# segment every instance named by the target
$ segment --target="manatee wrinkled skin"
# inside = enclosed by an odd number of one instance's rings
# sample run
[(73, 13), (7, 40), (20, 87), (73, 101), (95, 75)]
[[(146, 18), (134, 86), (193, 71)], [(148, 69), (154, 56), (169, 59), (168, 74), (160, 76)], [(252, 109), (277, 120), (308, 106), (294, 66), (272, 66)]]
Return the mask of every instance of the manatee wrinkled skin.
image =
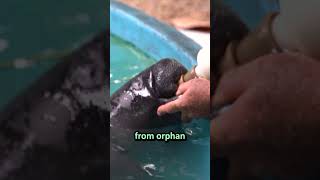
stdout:
[(180, 113), (169, 114), (159, 117), (156, 112), (158, 107), (163, 103), (160, 99), (165, 99), (172, 98), (175, 94), (178, 87), (178, 82), (182, 74), (187, 72), (186, 68), (175, 60), (171, 59), (162, 59), (133, 78), (116, 91), (111, 97), (111, 106), (110, 119), (111, 127), (118, 127), (132, 129), (146, 129), (159, 127), (168, 125), (178, 123), (180, 119)]

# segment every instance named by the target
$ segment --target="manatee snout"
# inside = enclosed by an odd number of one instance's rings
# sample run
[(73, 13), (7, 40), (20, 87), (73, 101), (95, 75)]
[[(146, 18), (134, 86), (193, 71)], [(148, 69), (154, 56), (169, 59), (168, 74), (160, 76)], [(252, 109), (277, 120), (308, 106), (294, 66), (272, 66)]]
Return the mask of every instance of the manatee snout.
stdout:
[(180, 113), (171, 114), (160, 117), (156, 114), (157, 109), (162, 103), (160, 99), (166, 98), (170, 98), (174, 96), (178, 87), (178, 82), (182, 74), (186, 73), (187, 69), (180, 63), (173, 59), (163, 59), (146, 69), (126, 83), (111, 96), (111, 105), (110, 122), (112, 126), (133, 129), (142, 129), (155, 128), (174, 124), (180, 121)]

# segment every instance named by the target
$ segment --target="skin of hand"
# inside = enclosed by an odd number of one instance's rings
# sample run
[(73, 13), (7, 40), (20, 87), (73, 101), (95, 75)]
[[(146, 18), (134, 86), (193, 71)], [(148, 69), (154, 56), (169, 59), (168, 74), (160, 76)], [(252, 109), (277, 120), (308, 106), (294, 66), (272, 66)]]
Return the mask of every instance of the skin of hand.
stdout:
[(177, 100), (167, 103), (163, 105), (158, 107), (157, 114), (160, 116), (167, 113), (172, 113), (181, 111), (182, 115), (182, 120), (187, 121), (193, 118), (198, 118), (205, 117), (209, 116), (210, 112), (210, 81), (206, 79), (202, 78), (195, 78), (179, 85), (176, 95), (179, 97)]
[(320, 147), (320, 62), (300, 54), (294, 54), (282, 53), (261, 57), (252, 62), (232, 70), (224, 74), (220, 80), (213, 98), (213, 106), (217, 106), (233, 102), (233, 105), (227, 110), (211, 121), (211, 148), (212, 158), (225, 157), (229, 159), (230, 166), (229, 179), (243, 179), (267, 175), (282, 177), (282, 179), (301, 177), (307, 177), (313, 175), (319, 175)]

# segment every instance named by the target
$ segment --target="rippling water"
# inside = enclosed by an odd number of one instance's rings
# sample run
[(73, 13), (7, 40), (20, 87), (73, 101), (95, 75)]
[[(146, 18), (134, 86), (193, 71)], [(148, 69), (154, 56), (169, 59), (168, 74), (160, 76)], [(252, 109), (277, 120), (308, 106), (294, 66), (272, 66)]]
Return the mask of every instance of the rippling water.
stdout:
[[(129, 134), (128, 139), (125, 145), (119, 144), (116, 145), (114, 150), (127, 151), (130, 157), (138, 162), (141, 168), (145, 171), (147, 175), (146, 179), (185, 180), (205, 180), (209, 179), (210, 171), (210, 154), (209, 123), (205, 120), (195, 120), (191, 123), (178, 126), (174, 126), (153, 130), (156, 132), (167, 132), (171, 131), (178, 132), (184, 132), (187, 136), (187, 141), (179, 142), (175, 141), (169, 142), (154, 141), (144, 142), (135, 142), (133, 132)], [(115, 36), (111, 36), (110, 41), (110, 50), (111, 54), (110, 65), (110, 92), (112, 93), (132, 77), (154, 63), (155, 61), (130, 44), (123, 41)], [(123, 179), (134, 179), (134, 175), (123, 172)]]

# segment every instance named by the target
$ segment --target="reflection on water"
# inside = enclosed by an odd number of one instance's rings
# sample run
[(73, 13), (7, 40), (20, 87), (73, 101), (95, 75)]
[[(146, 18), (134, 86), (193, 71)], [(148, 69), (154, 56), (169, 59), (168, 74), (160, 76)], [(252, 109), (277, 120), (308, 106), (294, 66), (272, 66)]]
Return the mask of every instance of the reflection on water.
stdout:
[[(118, 133), (117, 138), (111, 129), (111, 137), (114, 141), (111, 150), (120, 151), (125, 151), (128, 156), (138, 162), (138, 163), (142, 170), (146, 172), (146, 179), (187, 180), (205, 180), (209, 179), (210, 172), (210, 154), (209, 150), (210, 146), (209, 129), (209, 122), (205, 120), (194, 120), (192, 123), (158, 129), (154, 129), (152, 132), (156, 133), (173, 131), (179, 133), (184, 132), (187, 136), (187, 141), (180, 142), (174, 141), (169, 142), (157, 141), (152, 141), (146, 142), (140, 141), (134, 142), (134, 131), (128, 133)], [(110, 50), (111, 54), (110, 63), (110, 92), (111, 94), (123, 84), (138, 73), (145, 69), (155, 62), (155, 61), (131, 45), (114, 36), (111, 36), (110, 41)], [(129, 174), (124, 171), (123, 173), (123, 179), (137, 179), (134, 174)], [(118, 132), (122, 130), (114, 130)]]

